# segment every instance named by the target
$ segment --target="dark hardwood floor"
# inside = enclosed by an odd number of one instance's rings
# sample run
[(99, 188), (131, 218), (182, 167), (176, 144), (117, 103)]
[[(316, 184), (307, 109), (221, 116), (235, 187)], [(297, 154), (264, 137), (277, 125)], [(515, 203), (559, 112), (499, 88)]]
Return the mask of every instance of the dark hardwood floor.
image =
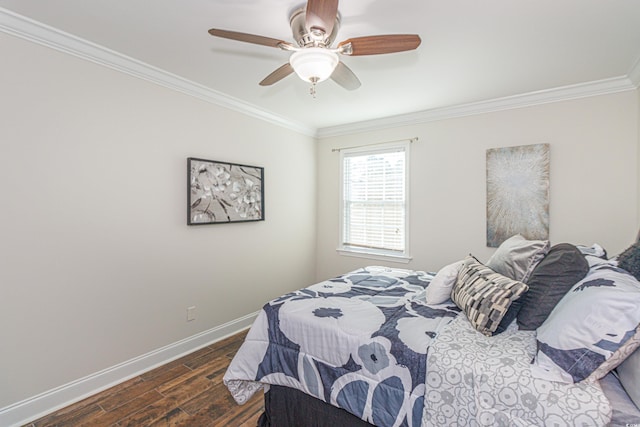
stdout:
[(28, 424), (22, 427), (65, 426), (118, 426), (180, 426), (191, 427), (210, 426), (255, 427), (263, 408), (263, 394), (259, 392), (248, 402), (241, 406), (237, 405), (222, 381), (226, 369), (247, 333), (242, 332), (155, 369)]

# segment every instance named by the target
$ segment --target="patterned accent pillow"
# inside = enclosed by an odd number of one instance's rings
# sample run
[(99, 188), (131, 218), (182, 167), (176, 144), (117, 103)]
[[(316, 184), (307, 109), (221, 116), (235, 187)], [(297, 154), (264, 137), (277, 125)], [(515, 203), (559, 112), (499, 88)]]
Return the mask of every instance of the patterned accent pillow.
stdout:
[(528, 286), (521, 282), (509, 278), (497, 273), (480, 263), (472, 256), (468, 256), (464, 260), (458, 274), (458, 278), (451, 295), (452, 300), (464, 311), (474, 328), (483, 334), (489, 336), (493, 335), (512, 302), (517, 299), (528, 290)]
[[(537, 331), (538, 349), (532, 367), (532, 374), (538, 378), (569, 383), (582, 381), (595, 372), (594, 376), (602, 376), (615, 367), (628, 354), (632, 351), (634, 343), (633, 339), (640, 323), (640, 283), (630, 274), (612, 264), (603, 263), (594, 265), (585, 278), (574, 286), (562, 299)], [(625, 345), (631, 339), (631, 344)]]

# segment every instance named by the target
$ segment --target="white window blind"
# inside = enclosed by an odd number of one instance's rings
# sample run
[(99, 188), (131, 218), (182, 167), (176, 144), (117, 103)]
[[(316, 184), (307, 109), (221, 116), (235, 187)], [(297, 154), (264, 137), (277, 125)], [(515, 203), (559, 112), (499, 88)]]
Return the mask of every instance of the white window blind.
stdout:
[(407, 255), (407, 159), (408, 143), (391, 148), (362, 151), (346, 151), (342, 153), (342, 233), (341, 249), (360, 252), (398, 256)]

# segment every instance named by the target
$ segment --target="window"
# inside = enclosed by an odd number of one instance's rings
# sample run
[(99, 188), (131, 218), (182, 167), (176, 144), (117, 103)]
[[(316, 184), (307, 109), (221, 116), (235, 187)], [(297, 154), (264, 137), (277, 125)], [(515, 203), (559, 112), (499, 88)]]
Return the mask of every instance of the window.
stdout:
[(409, 260), (408, 251), (408, 164), (409, 142), (400, 144), (388, 145), (375, 148), (342, 150), (341, 155), (341, 237), (339, 251), (344, 254), (360, 255), (370, 257), (390, 257)]

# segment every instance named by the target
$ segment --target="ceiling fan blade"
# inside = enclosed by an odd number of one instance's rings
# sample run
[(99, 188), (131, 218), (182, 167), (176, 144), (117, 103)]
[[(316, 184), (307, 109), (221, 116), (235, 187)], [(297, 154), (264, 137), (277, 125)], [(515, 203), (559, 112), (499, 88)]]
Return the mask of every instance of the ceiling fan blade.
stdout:
[(261, 45), (278, 48), (282, 48), (282, 46), (292, 46), (291, 44), (284, 41), (272, 38), (256, 35), (214, 28), (207, 31), (213, 36), (244, 42)]
[(331, 79), (347, 90), (353, 90), (358, 89), (361, 85), (361, 83), (357, 77), (350, 68), (340, 61), (331, 76)]
[(294, 70), (290, 63), (286, 63), (274, 71), (262, 80), (258, 85), (264, 86), (268, 86), (273, 84), (277, 82), (286, 77), (294, 72)]
[(305, 20), (306, 28), (310, 31), (315, 29), (323, 31), (327, 36), (333, 31), (334, 23), (338, 13), (338, 0), (308, 0), (306, 8), (306, 15)]
[(384, 54), (412, 50), (417, 48), (421, 42), (419, 35), (403, 34), (397, 34), (395, 35), (385, 35), (358, 37), (345, 40), (339, 43), (338, 47), (343, 49), (343, 54), (352, 56)]

